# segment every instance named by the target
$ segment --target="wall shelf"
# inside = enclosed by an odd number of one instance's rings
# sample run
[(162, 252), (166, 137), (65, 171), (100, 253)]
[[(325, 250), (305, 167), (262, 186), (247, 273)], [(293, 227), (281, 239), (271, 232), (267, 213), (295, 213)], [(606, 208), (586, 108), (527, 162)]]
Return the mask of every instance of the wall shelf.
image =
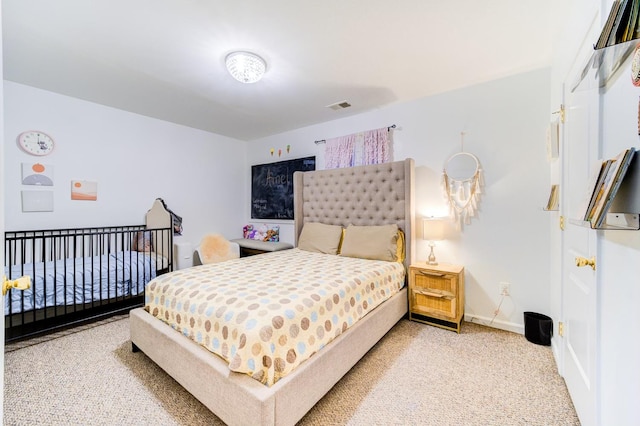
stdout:
[(591, 222), (574, 219), (569, 219), (569, 222), (575, 225), (601, 230), (640, 230), (640, 215), (636, 214), (620, 213), (607, 213), (605, 221), (605, 224), (597, 228), (591, 227)]
[(640, 212), (640, 151), (636, 151), (631, 161), (617, 192), (605, 217), (604, 224), (599, 227), (594, 227), (590, 221), (586, 221), (575, 219), (569, 219), (569, 222), (575, 225), (587, 227), (600, 230), (640, 230), (640, 214), (634, 212)]
[(640, 40), (635, 39), (629, 41), (600, 49), (594, 51), (584, 68), (578, 80), (572, 86), (571, 91), (592, 89), (596, 87), (601, 88), (605, 88), (630, 55)]

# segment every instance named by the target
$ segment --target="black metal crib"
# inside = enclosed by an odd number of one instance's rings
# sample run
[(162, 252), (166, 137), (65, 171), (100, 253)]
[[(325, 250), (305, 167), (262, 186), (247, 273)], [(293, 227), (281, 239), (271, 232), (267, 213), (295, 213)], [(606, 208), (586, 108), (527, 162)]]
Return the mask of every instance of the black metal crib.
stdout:
[(5, 341), (9, 342), (53, 331), (127, 311), (144, 303), (144, 287), (154, 276), (173, 270), (173, 231), (172, 227), (151, 229), (144, 225), (28, 231), (10, 231), (5, 233), (5, 266), (4, 275), (11, 281), (26, 275), (31, 278), (31, 286), (28, 290), (9, 289), (4, 299), (5, 309)]

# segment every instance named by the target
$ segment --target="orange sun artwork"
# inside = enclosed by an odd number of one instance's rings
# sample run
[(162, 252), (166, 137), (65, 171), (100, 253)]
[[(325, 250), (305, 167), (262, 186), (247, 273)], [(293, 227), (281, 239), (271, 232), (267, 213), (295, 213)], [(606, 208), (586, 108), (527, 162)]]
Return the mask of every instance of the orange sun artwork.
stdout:
[(22, 163), (22, 185), (51, 186), (53, 186), (53, 166), (40, 163)]
[(97, 182), (80, 180), (72, 180), (71, 197), (72, 200), (97, 201)]

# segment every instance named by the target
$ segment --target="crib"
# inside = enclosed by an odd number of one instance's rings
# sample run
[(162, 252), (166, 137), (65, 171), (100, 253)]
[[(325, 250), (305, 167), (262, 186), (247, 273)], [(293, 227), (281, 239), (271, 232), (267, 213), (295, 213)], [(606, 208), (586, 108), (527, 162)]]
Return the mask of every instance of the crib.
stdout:
[(28, 290), (10, 289), (4, 299), (5, 321), (5, 341), (10, 342), (122, 313), (143, 304), (145, 284), (158, 275), (173, 270), (173, 229), (170, 215), (157, 200), (147, 214), (145, 225), (92, 227), (86, 228), (15, 231), (5, 231), (5, 275), (10, 281), (25, 275), (31, 277), (31, 286)]

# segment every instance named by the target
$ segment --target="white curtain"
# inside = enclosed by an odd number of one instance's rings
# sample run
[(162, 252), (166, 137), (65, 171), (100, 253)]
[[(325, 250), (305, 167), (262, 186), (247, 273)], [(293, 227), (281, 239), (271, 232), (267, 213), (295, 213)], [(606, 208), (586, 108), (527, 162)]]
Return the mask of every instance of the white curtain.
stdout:
[(326, 140), (325, 149), (325, 168), (330, 169), (372, 164), (378, 164), (391, 161), (391, 141), (389, 127), (382, 128)]

